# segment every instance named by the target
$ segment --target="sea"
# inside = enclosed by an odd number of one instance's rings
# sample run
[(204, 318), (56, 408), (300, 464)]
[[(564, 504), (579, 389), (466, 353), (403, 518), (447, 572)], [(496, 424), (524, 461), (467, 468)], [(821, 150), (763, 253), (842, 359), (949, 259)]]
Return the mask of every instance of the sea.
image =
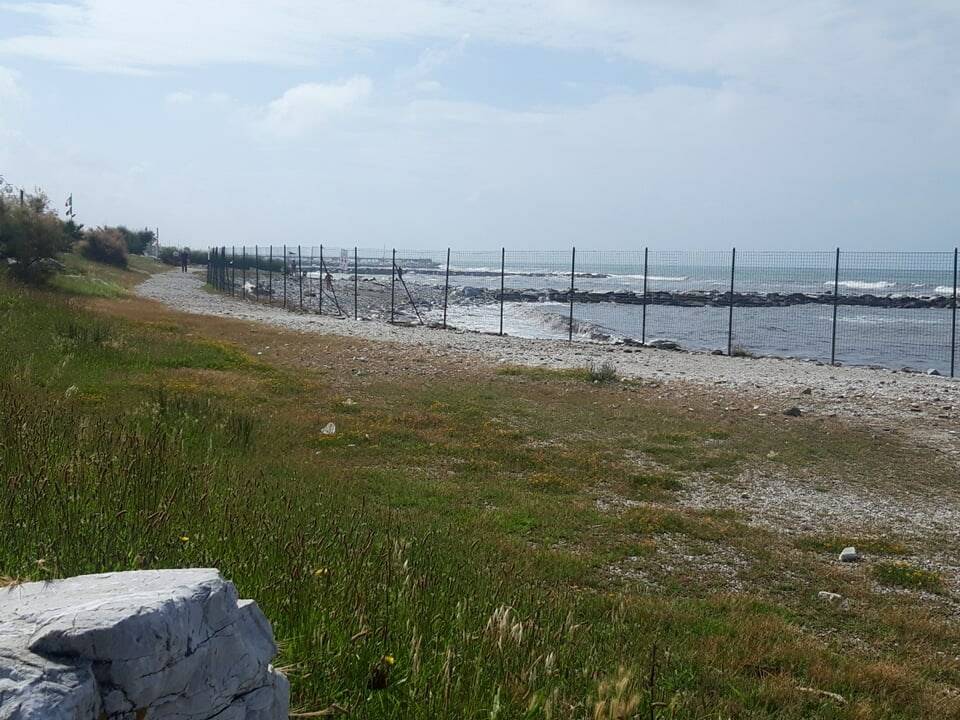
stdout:
[[(736, 293), (787, 293), (859, 295), (930, 298), (945, 297), (947, 308), (898, 309), (839, 304), (835, 312), (832, 304), (806, 304), (783, 307), (734, 307), (732, 317), (728, 307), (681, 307), (669, 305), (641, 305), (610, 302), (575, 303), (572, 309), (574, 337), (604, 342), (673, 340), (686, 349), (708, 351), (734, 349), (738, 352), (850, 364), (950, 374), (957, 364), (957, 314), (952, 307), (956, 283), (955, 251), (935, 253), (843, 252), (838, 259), (835, 252), (738, 252), (735, 259), (732, 252), (641, 251), (536, 252), (451, 252), (449, 285), (452, 290), (467, 287), (497, 290), (502, 286), (516, 290), (569, 290), (572, 281), (576, 292), (642, 291), (728, 292), (732, 284)], [(502, 329), (505, 334), (534, 338), (565, 339), (569, 336), (571, 307), (565, 303), (548, 302), (503, 303)], [(500, 303), (457, 303), (448, 304), (447, 324), (481, 332), (501, 331)], [(444, 286), (446, 253), (398, 252), (397, 264), (404, 268), (404, 276), (416, 284)], [(443, 311), (435, 307), (426, 313), (436, 321)]]

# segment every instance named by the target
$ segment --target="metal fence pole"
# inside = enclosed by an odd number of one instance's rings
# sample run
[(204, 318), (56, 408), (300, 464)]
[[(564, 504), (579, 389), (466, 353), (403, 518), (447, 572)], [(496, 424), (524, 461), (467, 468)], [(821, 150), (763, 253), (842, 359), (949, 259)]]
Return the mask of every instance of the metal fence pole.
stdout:
[[(314, 249), (311, 245), (310, 252), (310, 256), (308, 262), (308, 267), (312, 267), (315, 265), (314, 254)], [(307, 271), (305, 274), (307, 286), (307, 290), (308, 298), (312, 285), (311, 279)], [(309, 299), (307, 303), (309, 310)]]
[(390, 323), (394, 323), (395, 303), (395, 288), (396, 266), (396, 250), (392, 249), (392, 261), (391, 284), (391, 302)]
[(648, 281), (648, 248), (644, 248), (644, 265), (643, 288), (642, 322), (641, 333), (641, 344), (645, 345), (646, 331), (648, 293), (647, 285)]
[(444, 292), (443, 315), (443, 329), (447, 329), (447, 317), (448, 299), (449, 285), (450, 263), (450, 248), (448, 247), (446, 255), (446, 264), (445, 281)]
[(273, 262), (272, 243), (269, 247), (268, 272), (268, 304), (272, 304), (272, 298), (273, 290), (272, 288)]
[(957, 287), (958, 281), (958, 250), (956, 247), (954, 252), (953, 273), (953, 286), (952, 309), (951, 355), (951, 369), (950, 374), (951, 378), (955, 377), (955, 365), (957, 345), (957, 305), (958, 291)]
[(247, 270), (246, 253), (246, 249), (243, 245), (242, 252), (242, 278), (241, 295), (244, 300), (246, 299), (246, 274)]
[(282, 274), (283, 286), (283, 308), (286, 309), (287, 305), (287, 289), (289, 272), (288, 269), (288, 257), (287, 246), (283, 245), (283, 270)]
[(354, 310), (355, 320), (358, 320), (358, 250), (355, 245), (354, 262)]
[(255, 244), (255, 299), (259, 302), (260, 283), (259, 278), (259, 246)]
[(728, 331), (728, 355), (732, 357), (733, 351), (733, 320), (734, 298), (734, 283), (735, 275), (736, 253), (736, 249), (733, 247), (731, 259), (731, 274), (730, 289), (729, 308)]
[(501, 280), (500, 303), (500, 315), (499, 336), (503, 335), (504, 300), (505, 284), (505, 248), (502, 248), (501, 257)]
[(235, 246), (232, 246), (231, 265), (231, 296), (235, 296), (236, 264), (236, 255)]
[(320, 258), (320, 287), (318, 293), (318, 303), (319, 315), (320, 313), (322, 316), (323, 306), (324, 276), (323, 278), (324, 262), (323, 247), (321, 243), (319, 250)]
[(835, 276), (833, 306), (832, 333), (831, 350), (831, 365), (834, 365), (836, 361), (836, 350), (837, 330), (838, 310), (839, 298), (838, 294), (839, 284), (840, 248), (837, 248), (835, 259)]
[(298, 260), (297, 267), (299, 282), (299, 309), (302, 313), (303, 307), (303, 280), (302, 257), (302, 249), (300, 245), (298, 245), (297, 253), (298, 255)]
[(576, 251), (574, 246), (572, 249), (571, 268), (570, 283), (569, 306), (568, 338), (568, 342), (572, 342), (573, 328), (574, 302), (574, 295), (575, 261)]

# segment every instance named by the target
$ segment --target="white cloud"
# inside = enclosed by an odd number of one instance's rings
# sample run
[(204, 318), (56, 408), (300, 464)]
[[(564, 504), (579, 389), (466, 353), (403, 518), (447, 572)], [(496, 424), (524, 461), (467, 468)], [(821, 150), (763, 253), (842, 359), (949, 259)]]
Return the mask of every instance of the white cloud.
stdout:
[(193, 101), (194, 97), (192, 93), (180, 91), (170, 93), (165, 96), (165, 102), (169, 105), (184, 105), (189, 104)]
[(367, 98), (371, 94), (372, 82), (367, 76), (355, 76), (339, 83), (305, 83), (289, 89), (280, 97), (268, 104), (263, 115), (262, 126), (269, 132), (280, 137), (293, 137), (300, 136), (322, 124), (330, 117), (346, 110)]
[(19, 82), (19, 74), (14, 70), (0, 66), (0, 100), (7, 102), (11, 102), (19, 98), (22, 94)]

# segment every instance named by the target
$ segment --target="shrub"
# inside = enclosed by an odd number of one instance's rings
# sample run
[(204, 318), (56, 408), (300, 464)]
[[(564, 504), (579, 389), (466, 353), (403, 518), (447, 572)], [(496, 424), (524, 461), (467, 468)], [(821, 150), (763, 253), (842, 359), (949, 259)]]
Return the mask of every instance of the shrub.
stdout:
[(61, 267), (55, 259), (56, 255), (69, 249), (73, 240), (66, 227), (49, 208), (46, 196), (40, 193), (28, 197), (22, 205), (10, 195), (0, 192), (0, 259), (13, 276), (23, 281), (39, 284), (45, 281)]
[(155, 240), (154, 232), (148, 229), (137, 231), (130, 230), (126, 227), (121, 225), (115, 229), (121, 234), (127, 249), (128, 253), (142, 255), (152, 245)]
[(102, 227), (86, 232), (81, 248), (82, 254), (89, 259), (119, 267), (126, 268), (128, 263), (128, 252), (123, 233), (117, 228)]
[(607, 361), (600, 364), (591, 364), (587, 371), (588, 381), (595, 383), (606, 383), (615, 382), (619, 379), (619, 375), (615, 366)]

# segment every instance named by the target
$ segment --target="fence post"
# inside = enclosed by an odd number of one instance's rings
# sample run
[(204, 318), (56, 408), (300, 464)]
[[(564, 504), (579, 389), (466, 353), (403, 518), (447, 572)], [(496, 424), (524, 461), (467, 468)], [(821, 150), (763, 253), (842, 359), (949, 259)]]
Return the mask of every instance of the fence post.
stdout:
[(298, 245), (297, 253), (298, 255), (298, 261), (297, 266), (299, 286), (299, 310), (303, 312), (303, 281), (302, 258), (302, 247)]
[(644, 266), (643, 289), (642, 321), (641, 336), (641, 345), (645, 345), (647, 312), (648, 294), (647, 284), (648, 282), (648, 248), (645, 247), (644, 252)]
[(355, 320), (358, 320), (358, 250), (355, 245), (354, 262), (355, 260), (354, 271), (354, 310)]
[(289, 276), (288, 261), (288, 255), (287, 246), (283, 245), (283, 270), (282, 274), (283, 286), (283, 308), (287, 309), (287, 288)]
[(268, 304), (272, 305), (272, 262), (273, 258), (272, 247), (272, 243), (269, 247), (268, 272)]
[(242, 284), (241, 288), (242, 292), (242, 297), (245, 301), (246, 297), (246, 276), (247, 270), (246, 253), (246, 249), (243, 245), (242, 252)]
[(395, 303), (395, 288), (396, 266), (395, 258), (396, 256), (396, 252), (394, 248), (392, 251), (391, 285), (391, 300), (390, 323), (394, 323)]
[(950, 374), (951, 378), (955, 377), (955, 366), (957, 343), (957, 303), (958, 291), (957, 287), (958, 281), (958, 250), (956, 247), (954, 252), (953, 273), (953, 286), (952, 309), (951, 355), (951, 369)]
[(235, 246), (232, 246), (231, 263), (231, 296), (235, 296), (236, 264), (236, 257)]
[(733, 247), (731, 259), (731, 274), (730, 289), (729, 308), (728, 331), (728, 356), (732, 356), (733, 352), (733, 320), (734, 298), (734, 283), (735, 275), (736, 249)]
[(324, 262), (323, 247), (321, 243), (319, 250), (320, 256), (320, 267), (319, 271), (320, 275), (320, 285), (318, 293), (318, 304), (319, 314), (322, 315), (323, 303), (324, 279)]
[(568, 342), (572, 342), (573, 328), (574, 302), (575, 259), (576, 251), (574, 246), (572, 249), (571, 268), (570, 283), (569, 306), (568, 338)]
[(256, 301), (259, 301), (260, 284), (259, 279), (259, 246), (255, 244), (255, 297)]
[(448, 247), (446, 255), (446, 267), (444, 293), (443, 314), (443, 329), (447, 329), (447, 318), (448, 298), (449, 284), (450, 262), (450, 248)]
[(835, 279), (834, 288), (832, 328), (831, 355), (831, 365), (835, 365), (838, 311), (839, 295), (838, 297), (839, 279), (840, 255), (840, 248), (837, 247), (835, 259)]
[(503, 335), (504, 300), (505, 284), (505, 248), (502, 248), (501, 257), (501, 281), (500, 304), (500, 315), (499, 336)]

